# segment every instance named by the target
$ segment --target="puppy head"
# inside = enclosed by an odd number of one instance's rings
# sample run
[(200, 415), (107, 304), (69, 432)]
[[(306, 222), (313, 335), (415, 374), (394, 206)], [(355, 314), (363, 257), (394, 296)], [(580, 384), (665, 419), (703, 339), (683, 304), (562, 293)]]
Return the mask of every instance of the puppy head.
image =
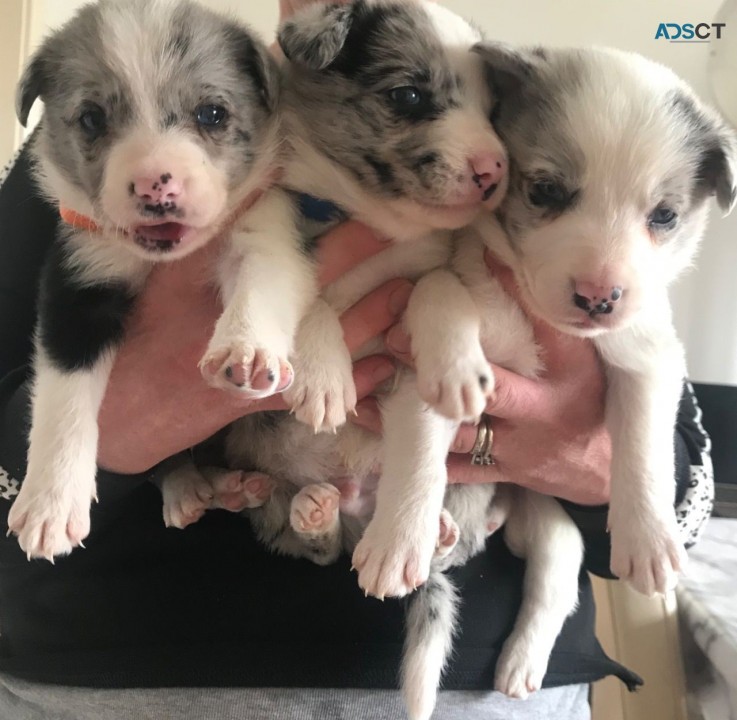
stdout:
[(500, 98), (493, 121), (510, 154), (510, 187), (499, 214), (507, 236), (502, 253), (512, 262), (527, 302), (541, 317), (566, 332), (588, 336), (627, 325), (657, 304), (667, 302), (666, 287), (691, 261), (705, 226), (708, 198), (713, 194), (723, 211), (728, 212), (735, 202), (737, 147), (734, 136), (670, 70), (636, 55), (606, 50), (537, 50), (518, 52), (499, 44), (485, 44), (477, 49), (488, 65), (490, 83)]
[(378, 209), (390, 209), (405, 225), (421, 228), (451, 228), (466, 225), (486, 201), (488, 208), (497, 205), (506, 188), (506, 153), (488, 120), (492, 103), (479, 57), (470, 51), (481, 35), (458, 16), (432, 2), (408, 2), (404, 0), (357, 0), (345, 5), (313, 5), (281, 26), (277, 38), (288, 61), (285, 106), (296, 135), (327, 161), (340, 168)]
[(95, 222), (139, 254), (153, 260), (175, 259), (203, 245), (254, 188), (264, 181), (265, 169), (274, 159), (275, 112), (278, 96), (278, 70), (261, 43), (242, 27), (191, 3), (166, 0), (106, 0), (84, 7), (67, 25), (46, 40), (26, 69), (17, 91), (17, 115), (24, 125), (34, 101), (40, 97), (45, 105), (37, 149), (42, 185), (55, 201), (93, 218)]

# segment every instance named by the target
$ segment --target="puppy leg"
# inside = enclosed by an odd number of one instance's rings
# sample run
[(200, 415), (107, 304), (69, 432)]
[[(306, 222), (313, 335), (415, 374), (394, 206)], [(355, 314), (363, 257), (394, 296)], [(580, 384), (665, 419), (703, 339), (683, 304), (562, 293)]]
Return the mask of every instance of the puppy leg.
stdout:
[(317, 299), (300, 324), (295, 344), (294, 365), (294, 381), (284, 396), (297, 418), (318, 431), (322, 430), (333, 431), (346, 422), (346, 412), (354, 412), (356, 401), (356, 388), (353, 380), (351, 358), (343, 338), (343, 331), (336, 313), (323, 299)]
[(553, 498), (516, 488), (515, 498), (505, 529), (505, 539), (512, 553), (526, 559), (522, 604), (512, 632), (504, 644), (496, 667), (495, 688), (511, 697), (524, 698), (540, 688), (548, 665), (550, 654), (566, 618), (575, 608), (578, 596), (578, 578), (583, 557), (583, 543), (578, 529), (559, 504)]
[(359, 584), (367, 593), (379, 598), (406, 595), (427, 580), (438, 536), (438, 522), (441, 512), (447, 479), (446, 458), (448, 449), (458, 425), (430, 410), (418, 395), (414, 376), (408, 373), (400, 380), (398, 390), (386, 400), (383, 410), (384, 444), (383, 470), (378, 487), (375, 513), (353, 554), (353, 564), (359, 573)]
[(677, 360), (679, 347), (671, 353), (663, 352), (653, 360), (649, 372), (631, 371), (620, 368), (608, 368), (607, 422), (612, 438), (612, 472), (609, 520), (612, 548), (611, 571), (645, 595), (666, 592), (677, 584), (679, 570), (685, 568), (687, 557), (679, 536), (674, 507), (674, 467), (673, 430), (682, 383), (682, 374)]
[(470, 295), (457, 276), (447, 270), (436, 270), (419, 281), (410, 298), (405, 320), (412, 342), (412, 354), (416, 361), (418, 390), (421, 398), (444, 416), (454, 420), (478, 420), (494, 387), (493, 372), (484, 354), (480, 339), (481, 322), (478, 308)]
[(275, 392), (283, 375), (292, 373), (286, 357), (291, 353), (298, 324), (317, 295), (315, 273), (310, 261), (301, 249), (292, 204), (284, 193), (274, 190), (260, 200), (232, 234), (230, 246), (221, 263), (220, 281), (224, 300), (224, 310), (216, 325), (214, 333), (200, 366), (204, 377), (213, 386), (243, 393), (255, 398), (267, 397)]
[(90, 503), (96, 496), (95, 476), (98, 439), (97, 417), (104, 394), (114, 355), (112, 351), (102, 353), (90, 369), (62, 370), (49, 360), (42, 349), (38, 347), (35, 368), (35, 377), (27, 473), (19, 494), (11, 507), (8, 521), (9, 529), (17, 535), (21, 547), (30, 558), (45, 558), (52, 561), (55, 556), (67, 554), (90, 533)]

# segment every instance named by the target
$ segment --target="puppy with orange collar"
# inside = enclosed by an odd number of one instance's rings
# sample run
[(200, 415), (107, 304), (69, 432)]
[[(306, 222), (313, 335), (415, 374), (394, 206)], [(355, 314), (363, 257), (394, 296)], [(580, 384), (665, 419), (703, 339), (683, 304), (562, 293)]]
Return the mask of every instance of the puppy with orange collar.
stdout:
[(126, 319), (155, 262), (173, 262), (214, 241), (223, 246), (210, 280), (219, 286), (225, 307), (200, 366), (208, 383), (258, 399), (291, 383), (292, 372), (288, 360), (298, 323), (317, 293), (313, 266), (300, 244), (291, 197), (279, 190), (269, 190), (279, 171), (279, 70), (263, 44), (243, 27), (189, 2), (103, 1), (85, 7), (59, 31), (48, 38), (30, 62), (18, 87), (17, 116), (24, 124), (37, 97), (45, 101), (45, 114), (32, 141), (38, 181), (43, 192), (60, 207), (62, 222), (43, 272), (39, 297), (32, 418), (27, 474), (8, 521), (28, 557), (55, 558), (80, 545), (90, 529), (89, 508), (96, 494), (97, 417), (117, 348), (125, 333)]

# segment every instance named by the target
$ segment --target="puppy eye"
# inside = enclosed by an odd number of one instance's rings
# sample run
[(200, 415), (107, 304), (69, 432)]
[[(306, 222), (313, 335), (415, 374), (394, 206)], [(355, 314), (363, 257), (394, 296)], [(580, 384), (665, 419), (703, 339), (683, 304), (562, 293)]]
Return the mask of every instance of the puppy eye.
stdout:
[(530, 203), (536, 207), (551, 208), (559, 208), (567, 206), (570, 202), (572, 198), (571, 193), (559, 181), (549, 178), (542, 178), (532, 182), (529, 188), (528, 195)]
[(227, 110), (221, 106), (213, 104), (200, 105), (196, 110), (196, 119), (198, 124), (205, 127), (215, 127), (224, 123), (227, 116)]
[(103, 109), (96, 105), (88, 108), (79, 116), (79, 123), (83, 131), (88, 135), (92, 137), (97, 137), (103, 134), (106, 129), (106, 116)]
[(415, 86), (402, 86), (390, 90), (388, 94), (391, 101), (399, 110), (410, 110), (419, 105), (423, 99), (423, 95)]
[(648, 221), (651, 227), (659, 229), (668, 229), (674, 225), (678, 217), (676, 212), (667, 206), (660, 205), (653, 210), (649, 216)]

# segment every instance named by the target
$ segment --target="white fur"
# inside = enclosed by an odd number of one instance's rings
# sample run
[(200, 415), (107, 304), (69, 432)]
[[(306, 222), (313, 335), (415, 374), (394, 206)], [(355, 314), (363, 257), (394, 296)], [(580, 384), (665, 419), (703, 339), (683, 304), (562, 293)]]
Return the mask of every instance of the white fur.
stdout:
[(40, 351), (36, 359), (31, 432), (27, 471), (21, 490), (9, 513), (8, 526), (18, 537), (19, 544), (29, 557), (41, 557), (52, 561), (55, 556), (69, 553), (90, 532), (89, 505), (96, 496), (95, 481), (98, 431), (96, 418), (102, 401), (113, 358), (108, 352), (92, 370), (80, 370), (72, 373), (59, 371)]

